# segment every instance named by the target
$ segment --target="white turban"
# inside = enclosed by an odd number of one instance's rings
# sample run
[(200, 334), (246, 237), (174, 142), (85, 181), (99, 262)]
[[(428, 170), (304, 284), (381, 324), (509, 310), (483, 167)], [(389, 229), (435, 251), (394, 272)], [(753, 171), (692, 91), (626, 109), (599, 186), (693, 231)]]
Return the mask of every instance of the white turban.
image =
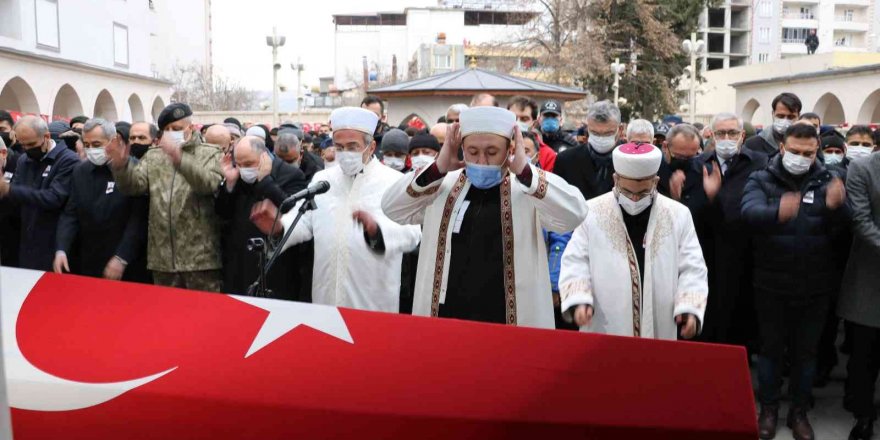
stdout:
[(662, 155), (659, 149), (650, 144), (644, 143), (641, 144), (629, 143), (620, 146), (615, 149), (613, 153), (613, 162), (615, 173), (619, 176), (626, 178), (638, 180), (656, 176), (662, 160)]
[(333, 110), (330, 116), (330, 124), (333, 131), (344, 130), (355, 130), (370, 135), (374, 134), (378, 126), (379, 118), (376, 114), (371, 111), (357, 107), (342, 107)]
[(472, 134), (495, 134), (508, 139), (512, 138), (513, 128), (516, 122), (516, 118), (515, 114), (505, 109), (498, 107), (473, 107), (463, 110), (460, 114), (460, 118), (461, 134), (462, 138)]

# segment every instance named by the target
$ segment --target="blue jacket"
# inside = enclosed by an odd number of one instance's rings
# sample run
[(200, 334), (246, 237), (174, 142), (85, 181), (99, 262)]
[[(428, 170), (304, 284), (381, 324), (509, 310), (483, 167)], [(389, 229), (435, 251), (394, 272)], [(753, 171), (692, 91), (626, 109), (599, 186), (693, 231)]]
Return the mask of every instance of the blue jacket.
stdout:
[(560, 273), (562, 256), (565, 249), (572, 236), (572, 232), (564, 233), (560, 233), (550, 232), (545, 230), (544, 234), (548, 249), (549, 271), (551, 283), (551, 289), (554, 294), (559, 292), (558, 282)]

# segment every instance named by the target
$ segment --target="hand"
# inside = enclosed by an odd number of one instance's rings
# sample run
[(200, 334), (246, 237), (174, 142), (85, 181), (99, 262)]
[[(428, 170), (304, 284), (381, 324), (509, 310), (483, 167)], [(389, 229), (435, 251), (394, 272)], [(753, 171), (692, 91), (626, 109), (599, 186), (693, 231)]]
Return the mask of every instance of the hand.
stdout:
[(365, 211), (358, 210), (353, 213), (353, 217), (356, 221), (362, 225), (367, 234), (371, 239), (376, 237), (379, 231), (379, 227), (377, 223), (371, 214)]
[(53, 263), (53, 272), (60, 274), (65, 272), (69, 273), (70, 271), (67, 257), (64, 253), (59, 253), (55, 255)]
[(0, 178), (0, 198), (3, 198), (7, 196), (9, 192), (11, 187), (10, 183), (5, 180), (1, 175)]
[(589, 326), (591, 323), (594, 312), (593, 306), (588, 305), (578, 305), (575, 310), (574, 315), (574, 319), (576, 324), (580, 327)]
[(111, 280), (121, 280), (126, 267), (121, 262), (118, 258), (112, 257), (108, 262), (103, 272), (103, 278)]
[(669, 184), (670, 194), (673, 199), (677, 201), (681, 199), (681, 195), (683, 186), (686, 179), (685, 173), (681, 170), (676, 170), (672, 175), (669, 180)]
[(844, 203), (846, 195), (844, 184), (840, 178), (834, 177), (826, 190), (826, 207), (831, 210), (835, 210), (838, 208)]
[(443, 174), (460, 169), (464, 167), (464, 162), (458, 159), (458, 153), (461, 147), (461, 136), (459, 123), (454, 123), (447, 126), (446, 138), (440, 152), (437, 157), (436, 162), (439, 171)]
[[(124, 169), (129, 160), (129, 152), (123, 143), (116, 140), (114, 140), (105, 147), (105, 151), (107, 156), (110, 161), (110, 165), (113, 169), (118, 170)], [(77, 147), (79, 153), (81, 143), (78, 142)], [(83, 149), (83, 155), (85, 154)]]
[(283, 227), (280, 222), (275, 223), (275, 219), (278, 211), (275, 205), (269, 200), (264, 200), (257, 203), (251, 209), (250, 219), (261, 232), (269, 236), (277, 236), (283, 234)]
[(722, 185), (722, 180), (720, 166), (716, 161), (712, 161), (713, 169), (711, 175), (708, 171), (708, 166), (703, 166), (703, 186), (705, 194), (710, 202), (716, 197)]
[(234, 167), (232, 163), (232, 158), (231, 153), (226, 153), (221, 159), (220, 163), (221, 169), (226, 181), (226, 187), (230, 190), (232, 190), (240, 176), (238, 168)]
[(680, 336), (685, 339), (691, 339), (696, 336), (697, 328), (697, 321), (695, 316), (691, 314), (683, 314), (675, 317), (675, 321), (678, 326), (681, 326)]
[(175, 167), (179, 165), (181, 160), (182, 155), (181, 146), (168, 135), (163, 135), (159, 143), (159, 147), (163, 150), (172, 162)]
[(270, 175), (272, 168), (272, 162), (271, 157), (266, 153), (262, 153), (261, 159), (258, 171), (258, 181), (262, 181), (266, 177)]
[(513, 135), (515, 148), (514, 153), (514, 159), (510, 166), (511, 171), (517, 175), (521, 174), (526, 166), (528, 165), (529, 159), (525, 152), (523, 138), (522, 134), (518, 125), (514, 125), (513, 130)]
[(798, 192), (788, 192), (783, 195), (780, 201), (780, 204), (778, 212), (778, 219), (780, 223), (785, 223), (797, 216), (799, 210), (801, 199), (801, 194)]

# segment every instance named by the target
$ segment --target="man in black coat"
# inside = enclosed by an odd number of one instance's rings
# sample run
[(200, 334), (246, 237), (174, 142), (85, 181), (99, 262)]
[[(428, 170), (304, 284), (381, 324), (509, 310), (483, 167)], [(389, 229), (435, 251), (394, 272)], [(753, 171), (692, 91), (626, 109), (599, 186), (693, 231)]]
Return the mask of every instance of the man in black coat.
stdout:
[[(0, 202), (0, 262), (3, 266), (14, 267), (18, 267), (19, 240), (20, 238), (20, 218), (19, 207), (13, 204), (6, 202)], [(0, 176), (6, 183), (10, 182), (14, 176), (19, 154), (12, 150), (4, 139), (9, 139), (9, 136), (0, 137)]]
[(559, 153), (579, 145), (575, 137), (570, 133), (563, 131), (564, 120), (562, 104), (554, 100), (547, 100), (541, 107), (538, 119), (538, 128), (540, 131), (543, 142), (556, 152)]
[(751, 175), (746, 186), (742, 204), (742, 216), (753, 232), (754, 266), (754, 282), (758, 318), (762, 345), (758, 368), (759, 398), (762, 407), (758, 423), (760, 439), (774, 438), (778, 418), (778, 407), (781, 396), (781, 374), (783, 354), (786, 346), (790, 349), (792, 404), (787, 418), (795, 439), (814, 439), (814, 434), (805, 413), (811, 404), (817, 347), (825, 320), (830, 297), (840, 284), (837, 269), (826, 261), (834, 252), (835, 231), (848, 223), (849, 210), (845, 204), (845, 193), (842, 181), (817, 160), (819, 141), (815, 128), (808, 124), (795, 124), (788, 129), (782, 143), (783, 151), (771, 160), (767, 168)]
[(278, 139), (275, 146), (275, 154), (288, 164), (301, 170), (304, 175), (307, 182), (310, 182), (316, 173), (324, 169), (323, 161), (316, 155), (303, 148), (303, 144), (301, 140), (303, 135), (301, 130), (285, 128), (279, 131)]
[(568, 183), (578, 188), (587, 200), (611, 191), (614, 185), (613, 180), (614, 171), (612, 157), (612, 152), (617, 144), (620, 124), (620, 111), (618, 107), (606, 100), (595, 103), (589, 107), (587, 118), (589, 136), (587, 145), (567, 149), (558, 155), (555, 163), (553, 172), (563, 178)]
[[(268, 198), (278, 207), (289, 196), (306, 187), (305, 175), (297, 168), (289, 165), (277, 157), (273, 159), (269, 154), (262, 139), (246, 135), (221, 161), (221, 169), (225, 177), (218, 190), (215, 205), (216, 213), (228, 222), (227, 238), (224, 243), (224, 281), (223, 292), (246, 295), (249, 288), (259, 277), (258, 254), (247, 249), (252, 238), (265, 238), (250, 220), (251, 208), (258, 202)], [(272, 297), (280, 299), (300, 300), (300, 271), (296, 270), (300, 263), (296, 258), (299, 253), (287, 251), (281, 255), (268, 274), (267, 285), (273, 292)]]
[(753, 291), (751, 279), (752, 255), (750, 235), (741, 217), (741, 204), (746, 183), (753, 172), (767, 168), (768, 157), (762, 153), (743, 148), (744, 129), (742, 120), (732, 113), (719, 113), (713, 120), (710, 127), (716, 150), (703, 154), (703, 161), (720, 170), (721, 186), (713, 202), (709, 204), (706, 216), (712, 248), (711, 253), (705, 256), (709, 270), (710, 292), (701, 340), (718, 343), (746, 345), (757, 338)]
[(12, 203), (20, 207), (21, 219), (21, 230), (19, 256), (19, 266), (23, 268), (48, 271), (52, 270), (56, 240), (56, 231), (58, 220), (69, 195), (70, 177), (74, 168), (79, 162), (78, 156), (63, 144), (57, 144), (51, 140), (48, 126), (42, 118), (35, 116), (24, 116), (15, 125), (16, 139), (26, 153), (18, 159), (15, 174), (10, 182), (0, 179), (0, 202), (5, 203)]
[(148, 200), (143, 197), (130, 197), (117, 190), (112, 173), (107, 165), (108, 159), (105, 148), (127, 148), (128, 127), (121, 127), (123, 133), (117, 134), (117, 127), (111, 122), (98, 118), (87, 121), (83, 127), (83, 144), (87, 159), (75, 167), (71, 178), (70, 195), (58, 224), (56, 252), (53, 269), (56, 273), (71, 272), (86, 276), (145, 283), (152, 283), (152, 277), (146, 268), (146, 253)]
[(771, 105), (771, 110), (773, 119), (773, 123), (771, 127), (765, 127), (763, 131), (757, 135), (747, 139), (744, 146), (748, 149), (766, 154), (769, 158), (773, 158), (780, 150), (779, 145), (787, 129), (799, 118), (802, 108), (802, 104), (799, 98), (795, 95), (791, 93), (782, 93), (774, 98)]

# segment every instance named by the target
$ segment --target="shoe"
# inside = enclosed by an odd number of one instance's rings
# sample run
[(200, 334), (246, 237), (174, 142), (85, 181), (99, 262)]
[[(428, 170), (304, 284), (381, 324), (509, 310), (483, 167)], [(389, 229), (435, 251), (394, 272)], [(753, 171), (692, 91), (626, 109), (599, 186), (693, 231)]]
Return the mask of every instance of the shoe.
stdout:
[(763, 440), (767, 440), (775, 438), (777, 429), (778, 419), (778, 405), (762, 405), (760, 414), (758, 420), (759, 434), (759, 438)]
[(871, 418), (859, 418), (849, 435), (849, 440), (871, 440), (873, 433), (873, 424), (874, 420)]
[(806, 415), (806, 410), (799, 408), (793, 408), (789, 413), (787, 419), (787, 425), (791, 430), (793, 434), (793, 438), (796, 440), (814, 440), (815, 438), (813, 430)]

